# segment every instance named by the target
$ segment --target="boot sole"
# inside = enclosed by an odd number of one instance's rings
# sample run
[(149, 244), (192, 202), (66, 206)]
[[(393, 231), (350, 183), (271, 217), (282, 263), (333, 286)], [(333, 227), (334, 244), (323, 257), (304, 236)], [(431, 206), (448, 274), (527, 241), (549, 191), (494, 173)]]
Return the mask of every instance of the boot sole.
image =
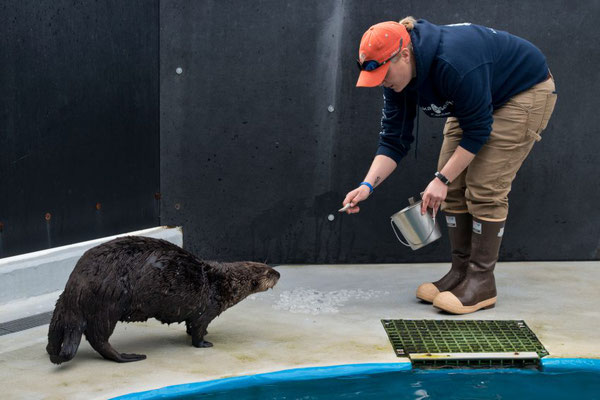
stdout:
[[(433, 291), (428, 291), (423, 289), (423, 287), (427, 284), (424, 284), (418, 287), (416, 294), (416, 298), (425, 302), (429, 303), (433, 303), (435, 298), (440, 292), (436, 287), (436, 292), (432, 290)], [(429, 284), (429, 285), (434, 286), (433, 284)]]
[(429, 303), (433, 303), (435, 298), (435, 296), (431, 297), (426, 296), (422, 295), (419, 295), (417, 292), (416, 298), (422, 301)]
[(457, 306), (453, 304), (448, 304), (443, 301), (434, 302), (433, 306), (441, 310), (454, 314), (468, 314), (480, 310), (490, 309), (495, 307), (497, 296), (480, 302), (472, 306)]

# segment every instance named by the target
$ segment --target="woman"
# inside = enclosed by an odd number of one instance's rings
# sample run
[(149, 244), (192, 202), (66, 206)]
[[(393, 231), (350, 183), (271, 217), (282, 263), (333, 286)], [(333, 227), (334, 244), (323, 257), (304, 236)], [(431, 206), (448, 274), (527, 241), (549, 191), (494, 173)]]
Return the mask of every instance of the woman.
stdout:
[(451, 270), (438, 281), (421, 284), (417, 290), (418, 298), (450, 313), (463, 314), (494, 307), (496, 300), (496, 289), (493, 271), (497, 260), (508, 211), (508, 197), (515, 174), (548, 123), (556, 101), (555, 85), (544, 56), (533, 44), (508, 33), (468, 23), (442, 26), (408, 17), (399, 22), (383, 22), (370, 27), (363, 36), (360, 44), (358, 64), (361, 70), (357, 86), (362, 87), (384, 86), (384, 104), (379, 147), (368, 174), (358, 187), (347, 194), (342, 204), (351, 203), (347, 213), (359, 213), (359, 203), (367, 199), (372, 191), (388, 177), (408, 151), (413, 139), (413, 123), (418, 105), (429, 117), (447, 117), (437, 171), (423, 194), (422, 214), (430, 207), (435, 215), (439, 208), (445, 212), (452, 252)]

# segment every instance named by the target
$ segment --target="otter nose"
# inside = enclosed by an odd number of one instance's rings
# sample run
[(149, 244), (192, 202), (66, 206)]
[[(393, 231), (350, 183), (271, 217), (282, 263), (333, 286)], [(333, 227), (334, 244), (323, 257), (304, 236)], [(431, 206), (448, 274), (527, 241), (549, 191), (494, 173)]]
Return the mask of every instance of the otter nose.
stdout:
[(272, 268), (269, 272), (270, 275), (273, 276), (275, 276), (278, 280), (280, 277), (280, 273), (277, 271), (273, 269)]

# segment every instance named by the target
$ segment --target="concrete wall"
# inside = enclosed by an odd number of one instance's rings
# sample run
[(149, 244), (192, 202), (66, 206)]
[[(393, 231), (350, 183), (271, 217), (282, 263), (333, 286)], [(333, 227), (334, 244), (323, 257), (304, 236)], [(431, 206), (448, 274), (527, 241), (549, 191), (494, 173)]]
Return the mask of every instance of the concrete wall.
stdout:
[(4, 0), (0, 6), (0, 257), (4, 257), (158, 225), (159, 221), (159, 204), (154, 195), (159, 192), (158, 57), (158, 0), (111, 1), (29, 0)]
[[(251, 258), (279, 263), (376, 262), (419, 262), (449, 260), (447, 237), (415, 253), (397, 243), (389, 225), (389, 216), (407, 205), (406, 199), (421, 192), (432, 178), (442, 140), (442, 121), (422, 116), (418, 159), (412, 153), (354, 217), (336, 214), (344, 195), (363, 179), (377, 146), (381, 101), (381, 89), (355, 89), (357, 46), (364, 29), (374, 23), (410, 15), (440, 24), (468, 21), (509, 31), (533, 42), (545, 53), (557, 83), (559, 101), (542, 143), (537, 144), (514, 182), (509, 216), (501, 256), (502, 260), (599, 260), (600, 230), (596, 209), (600, 199), (600, 187), (597, 183), (600, 114), (595, 111), (599, 89), (599, 28), (595, 17), (600, 13), (599, 1), (424, 1), (205, 1), (161, 0), (161, 175), (163, 223), (184, 225), (186, 246), (203, 257), (233, 259)], [(327, 215), (336, 215), (331, 223)]]
[[(406, 199), (423, 191), (435, 170), (443, 121), (421, 117), (418, 159), (412, 153), (364, 206), (360, 214), (350, 217), (336, 213), (345, 194), (362, 179), (376, 150), (381, 104), (380, 89), (355, 89), (357, 45), (363, 31), (373, 23), (413, 15), (441, 24), (468, 21), (510, 31), (532, 41), (544, 51), (558, 83), (558, 105), (542, 142), (536, 145), (512, 187), (511, 208), (501, 255), (503, 260), (587, 260), (600, 258), (600, 224), (595, 223), (600, 190), (597, 180), (600, 115), (596, 112), (600, 55), (596, 17), (600, 10), (600, 1), (414, 1), (298, 1), (168, 0), (48, 2), (6, 0), (0, 8), (0, 257), (67, 244), (160, 224), (182, 225), (186, 232), (185, 246), (204, 258), (267, 260), (274, 263), (355, 262), (424, 262), (448, 260), (447, 237), (415, 253), (398, 244), (389, 227), (389, 216), (406, 205)], [(154, 195), (163, 192), (160, 202)]]

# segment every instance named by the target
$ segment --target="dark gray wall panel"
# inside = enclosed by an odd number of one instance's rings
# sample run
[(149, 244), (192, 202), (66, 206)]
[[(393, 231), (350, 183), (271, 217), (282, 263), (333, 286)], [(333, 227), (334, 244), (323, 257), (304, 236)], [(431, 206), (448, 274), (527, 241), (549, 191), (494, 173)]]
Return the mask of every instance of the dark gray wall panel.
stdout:
[[(366, 1), (205, 1), (161, 0), (161, 155), (162, 223), (183, 225), (185, 245), (202, 257), (228, 259), (267, 259), (274, 263), (353, 262), (424, 262), (449, 260), (447, 237), (415, 253), (398, 244), (389, 226), (389, 216), (406, 205), (406, 198), (421, 192), (432, 178), (442, 140), (443, 121), (421, 117), (418, 159), (412, 153), (364, 205), (360, 214), (348, 216), (335, 213), (345, 195), (364, 177), (377, 146), (381, 100), (381, 89), (357, 89), (355, 61), (359, 39), (366, 28), (376, 22), (412, 15), (440, 24), (468, 21), (506, 30), (532, 41), (545, 53), (557, 82), (559, 101), (543, 141), (536, 145), (513, 185), (510, 213), (501, 255), (502, 260), (558, 260), (599, 258), (600, 227), (595, 212), (600, 196), (597, 180), (600, 115), (596, 113), (600, 54), (596, 19), (600, 11), (599, 1), (568, 2), (564, 1)], [(326, 217), (332, 212), (336, 218), (332, 223)]]
[[(156, 225), (159, 221), (158, 202), (153, 196), (159, 191), (158, 58), (158, 1), (41, 1), (6, 0), (0, 8), (0, 257), (61, 245)], [(49, 222), (45, 218), (46, 212), (52, 214)]]

